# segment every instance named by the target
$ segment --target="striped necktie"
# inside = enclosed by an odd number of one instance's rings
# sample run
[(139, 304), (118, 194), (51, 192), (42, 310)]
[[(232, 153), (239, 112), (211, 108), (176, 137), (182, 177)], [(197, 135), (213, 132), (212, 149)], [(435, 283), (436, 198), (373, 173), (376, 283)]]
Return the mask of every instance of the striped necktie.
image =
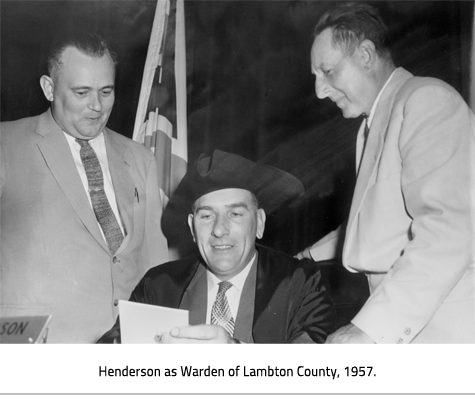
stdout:
[(232, 316), (225, 292), (232, 287), (232, 283), (225, 281), (219, 282), (219, 289), (217, 294), (216, 299), (213, 305), (211, 313), (211, 324), (218, 325), (222, 326), (230, 335), (233, 338), (234, 326), (234, 320)]
[(99, 161), (95, 152), (87, 140), (75, 139), (81, 147), (80, 152), (80, 156), (86, 173), (89, 189), (89, 193), (93, 209), (97, 220), (103, 232), (110, 250), (111, 254), (114, 254), (120, 246), (124, 238), (121, 230), (107, 198), (104, 188), (104, 183), (102, 170)]

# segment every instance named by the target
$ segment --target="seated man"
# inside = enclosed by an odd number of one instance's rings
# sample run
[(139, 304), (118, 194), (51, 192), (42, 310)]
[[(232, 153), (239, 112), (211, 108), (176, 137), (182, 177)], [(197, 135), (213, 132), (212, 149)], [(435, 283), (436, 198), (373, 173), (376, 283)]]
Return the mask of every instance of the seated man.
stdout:
[[(199, 251), (183, 259), (163, 264), (148, 271), (132, 293), (130, 301), (189, 310), (190, 326), (176, 328), (160, 337), (162, 343), (198, 342), (203, 343), (322, 343), (334, 329), (334, 310), (323, 283), (322, 271), (316, 266), (255, 244), (256, 238), (263, 238), (266, 214), (303, 193), (303, 186), (297, 178), (276, 168), (257, 164), (239, 156), (216, 150), (212, 157), (201, 157), (188, 171), (172, 197), (164, 215), (177, 215), (179, 210), (186, 210), (191, 233)], [(114, 327), (100, 339), (99, 343), (120, 342), (120, 330), (118, 320)]]

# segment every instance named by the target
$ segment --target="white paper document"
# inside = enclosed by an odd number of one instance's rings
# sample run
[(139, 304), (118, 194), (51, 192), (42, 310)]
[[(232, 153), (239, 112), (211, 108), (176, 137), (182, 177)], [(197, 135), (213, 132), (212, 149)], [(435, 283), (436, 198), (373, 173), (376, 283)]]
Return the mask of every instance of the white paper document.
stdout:
[(119, 311), (121, 335), (121, 343), (126, 344), (157, 343), (155, 338), (157, 334), (170, 332), (171, 329), (178, 326), (185, 326), (189, 324), (189, 314), (188, 310), (183, 310), (119, 300)]

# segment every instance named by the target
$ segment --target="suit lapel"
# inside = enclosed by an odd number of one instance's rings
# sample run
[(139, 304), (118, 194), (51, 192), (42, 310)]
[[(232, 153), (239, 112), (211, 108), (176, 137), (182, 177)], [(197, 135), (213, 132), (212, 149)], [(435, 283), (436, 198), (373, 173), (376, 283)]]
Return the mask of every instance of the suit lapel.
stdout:
[(285, 342), (286, 338), (288, 312), (286, 300), (288, 297), (285, 293), (289, 285), (285, 283), (287, 271), (284, 266), (275, 267), (279, 262), (278, 258), (272, 257), (263, 247), (258, 247), (258, 260), (256, 284), (255, 302), (253, 332), (254, 341), (258, 343), (280, 343)]
[(257, 270), (257, 263), (258, 255), (256, 257), (244, 283), (240, 299), (236, 320), (234, 333), (234, 337), (247, 343), (253, 343), (252, 329), (255, 304), (255, 294)]
[(39, 149), (47, 165), (58, 184), (73, 208), (87, 229), (102, 247), (108, 252), (108, 247), (101, 233), (77, 170), (67, 141), (61, 129), (56, 123), (53, 118), (50, 110), (41, 115), (38, 122), (37, 133), (43, 137), (38, 143)]
[[(208, 295), (207, 277), (206, 268), (200, 263), (191, 281), (187, 287), (179, 306), (180, 309), (189, 310), (189, 325), (205, 324), (206, 320)], [(256, 260), (253, 264), (244, 284), (241, 296), (236, 319), (234, 337), (249, 343), (253, 343), (252, 330), (254, 310), (254, 305), (257, 269), (257, 256)]]
[(412, 75), (402, 68), (398, 68), (382, 94), (377, 107), (375, 111), (375, 115), (371, 125), (366, 145), (362, 159), (354, 192), (348, 221), (347, 236), (345, 243), (345, 249), (348, 249), (352, 234), (355, 220), (361, 209), (364, 199), (369, 188), (374, 181), (374, 177), (382, 152), (394, 100), (398, 90), (404, 82), (412, 76)]
[(206, 321), (208, 291), (207, 288), (207, 279), (206, 268), (200, 263), (193, 277), (184, 294), (180, 304), (180, 309), (189, 310), (189, 324), (192, 325), (204, 324)]
[(104, 133), (107, 155), (112, 182), (121, 219), (126, 232), (125, 238), (118, 250), (119, 253), (126, 248), (133, 236), (134, 226), (134, 210), (135, 190), (134, 181), (132, 176), (133, 156), (128, 148), (120, 141), (105, 127)]

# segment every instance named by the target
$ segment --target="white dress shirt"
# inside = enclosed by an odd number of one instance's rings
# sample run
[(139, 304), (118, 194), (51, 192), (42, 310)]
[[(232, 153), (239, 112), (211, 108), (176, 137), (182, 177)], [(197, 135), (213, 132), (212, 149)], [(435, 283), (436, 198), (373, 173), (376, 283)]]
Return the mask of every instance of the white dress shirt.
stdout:
[[(230, 310), (235, 323), (239, 306), (240, 299), (245, 281), (249, 273), (258, 252), (256, 252), (245, 268), (238, 274), (228, 281), (233, 285), (233, 286), (228, 289), (225, 294), (227, 298)], [(207, 271), (208, 296), (207, 307), (206, 324), (211, 324), (211, 311), (214, 304), (221, 280), (216, 277), (208, 268)]]
[[(124, 229), (120, 218), (115, 195), (108, 163), (105, 141), (102, 131), (98, 136), (90, 140), (89, 143), (94, 150), (99, 160), (103, 175), (104, 183), (104, 188), (107, 198), (121, 230), (124, 235)], [(86, 173), (80, 155), (81, 146), (77, 143), (75, 138), (63, 132), (67, 140), (77, 169), (92, 210), (92, 203), (89, 194), (89, 188)], [(103, 232), (99, 223), (98, 225), (105, 240), (105, 237)]]
[(365, 124), (367, 123), (369, 129), (371, 126), (371, 124), (374, 118), (375, 111), (379, 102), (383, 92), (392, 78), (395, 72), (395, 69), (380, 91), (371, 108), (369, 116), (365, 119), (363, 121), (358, 132), (357, 138), (356, 153), (356, 171), (358, 171), (362, 158), (363, 154), (363, 150), (365, 146), (365, 140), (364, 136)]

